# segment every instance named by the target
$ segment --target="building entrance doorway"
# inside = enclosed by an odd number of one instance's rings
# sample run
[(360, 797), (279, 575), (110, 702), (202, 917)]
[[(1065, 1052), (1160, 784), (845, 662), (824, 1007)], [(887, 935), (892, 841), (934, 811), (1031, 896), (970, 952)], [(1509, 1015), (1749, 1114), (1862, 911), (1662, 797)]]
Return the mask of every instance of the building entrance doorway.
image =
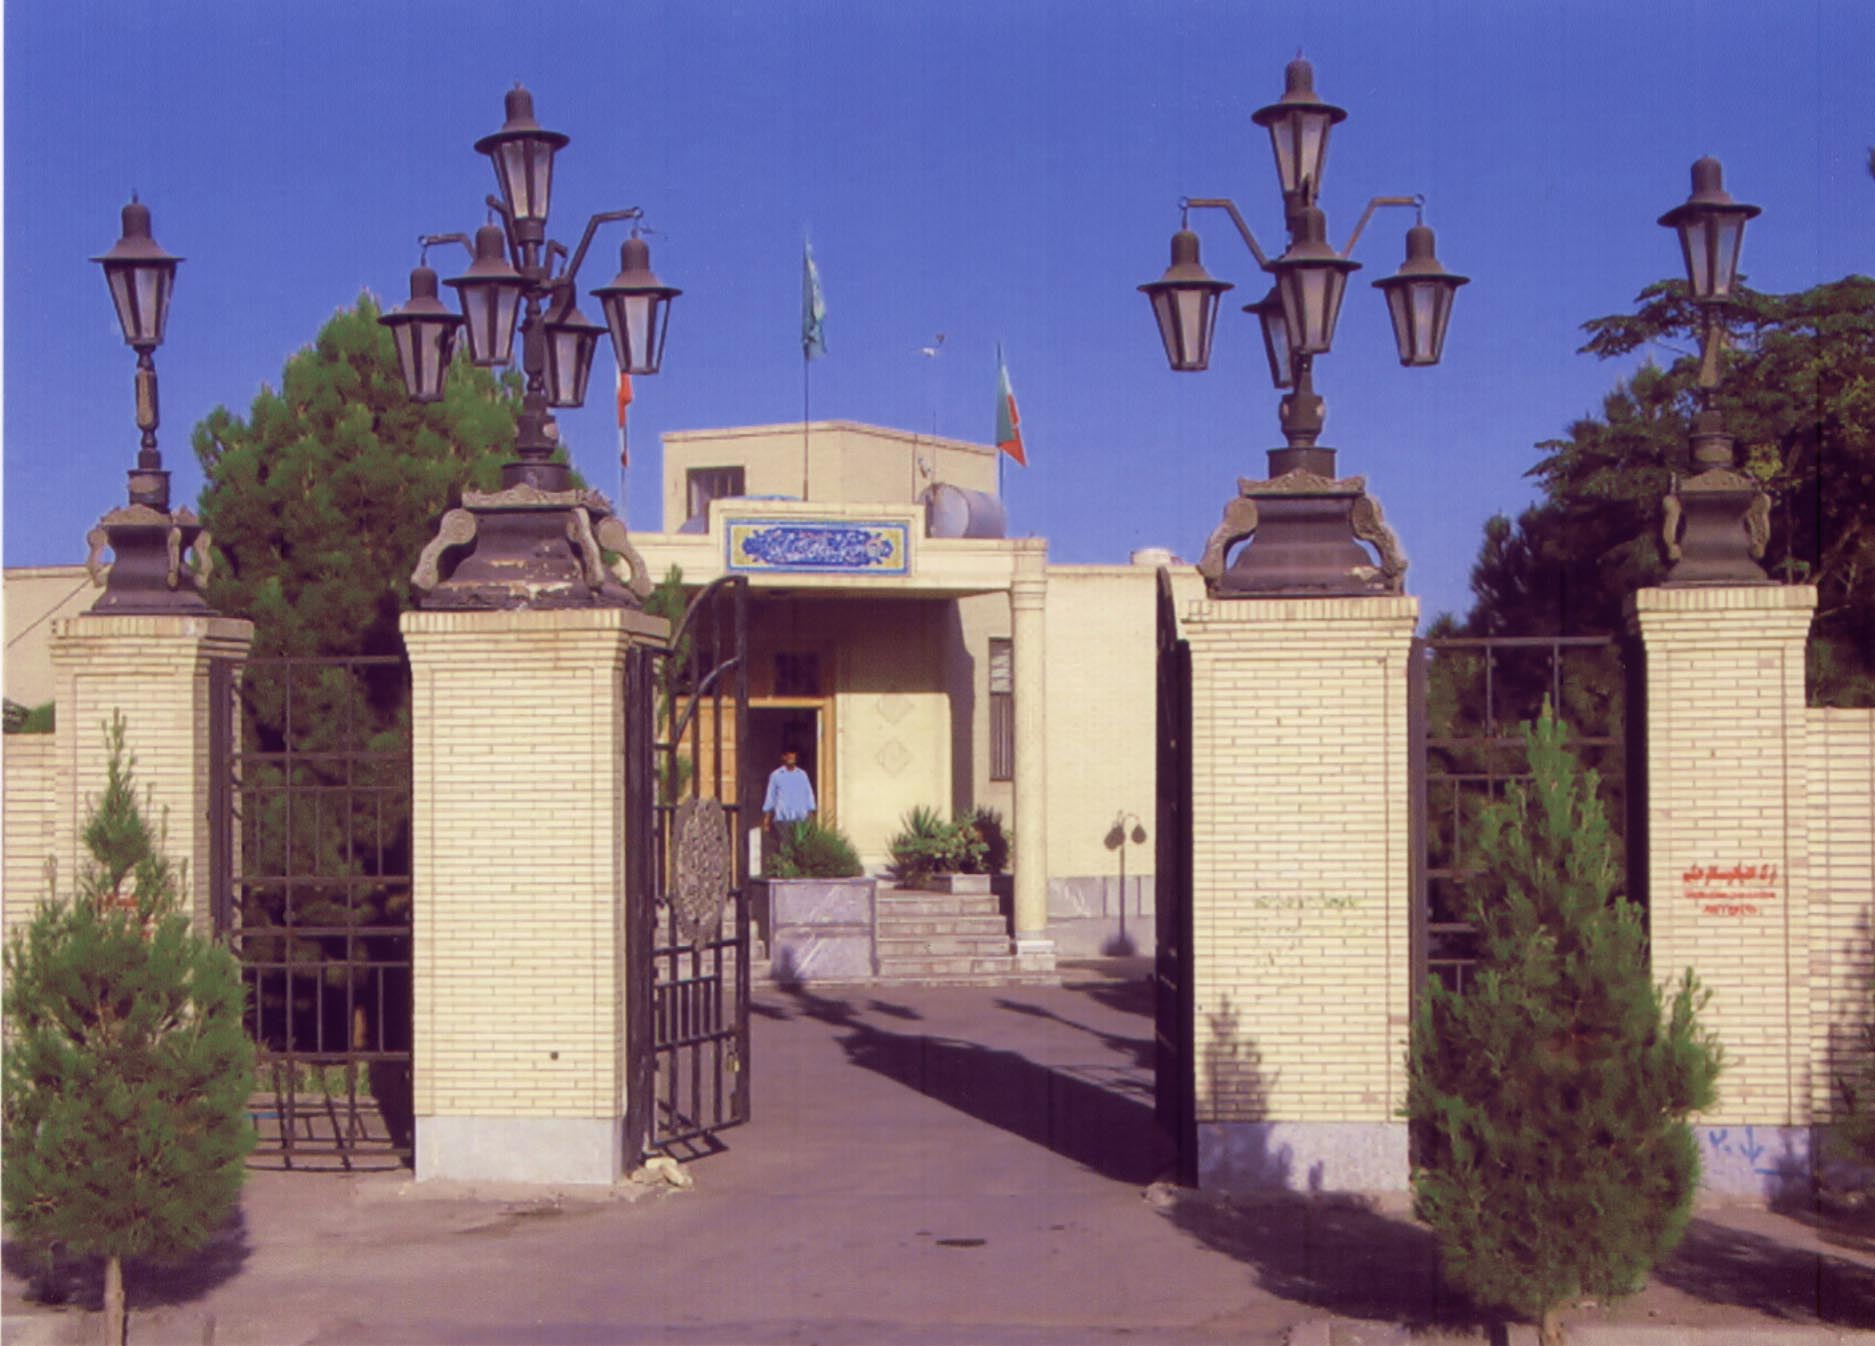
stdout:
[(759, 804), (764, 795), (768, 776), (779, 764), (782, 752), (792, 750), (797, 754), (799, 766), (806, 771), (815, 793), (821, 821), (831, 821), (832, 785), (829, 772), (822, 768), (831, 755), (823, 749), (823, 710), (818, 703), (777, 704), (751, 705), (749, 712), (748, 762), (751, 775), (749, 793)]

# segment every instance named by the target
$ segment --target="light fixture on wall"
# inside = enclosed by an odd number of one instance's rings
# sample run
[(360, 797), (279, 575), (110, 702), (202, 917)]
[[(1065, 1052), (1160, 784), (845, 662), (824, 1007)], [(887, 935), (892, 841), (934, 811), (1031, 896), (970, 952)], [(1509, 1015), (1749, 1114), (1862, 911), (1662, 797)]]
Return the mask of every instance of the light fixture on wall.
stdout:
[[(89, 534), (88, 571), (105, 590), (90, 611), (99, 614), (202, 614), (210, 611), (200, 589), (207, 577), (209, 539), (189, 509), (170, 510), (169, 473), (164, 470), (156, 434), (160, 418), (154, 352), (162, 343), (180, 257), (168, 253), (152, 238), (150, 210), (134, 196), (122, 212), (122, 235), (109, 252), (91, 259), (102, 267), (126, 343), (136, 351), (135, 406), (141, 440), (135, 468), (128, 473), (128, 504), (106, 514)], [(108, 568), (101, 559), (107, 547), (114, 556)]]
[[(569, 465), (555, 459), (560, 434), (551, 409), (583, 406), (599, 338), (609, 333), (620, 376), (655, 374), (661, 366), (671, 303), (682, 292), (661, 283), (652, 270), (639, 207), (594, 214), (572, 253), (547, 235), (555, 157), (570, 139), (536, 124), (531, 93), (518, 85), (506, 95), (505, 125), (475, 144), (491, 160), (499, 192), (485, 201), (500, 222), (482, 225), (472, 240), (462, 233), (425, 235), (420, 265), (411, 273), (411, 299), (379, 320), (393, 333), (406, 390), (415, 402), (441, 402), (459, 336), (472, 363), (489, 368), (511, 363), (518, 321), (525, 383), (513, 461), (504, 465), (500, 493), (464, 492), (462, 509), (449, 511), (412, 577), (425, 608), (636, 606), (649, 589), (622, 522), (600, 492), (575, 488)], [(618, 275), (595, 291), (605, 324), (586, 319), (576, 304), (578, 274), (599, 225), (630, 220)], [(443, 282), (457, 293), (460, 316), (438, 299), (438, 278), (426, 261), (429, 247), (453, 243), (462, 245), (472, 258), (466, 273)], [(616, 575), (600, 559), (605, 551), (619, 553), (631, 569)], [(465, 547), (473, 548), (451, 564), (450, 555)]]
[[(1360, 267), (1349, 255), (1372, 216), (1381, 207), (1424, 207), (1418, 196), (1372, 197), (1344, 248), (1337, 250), (1327, 241), (1326, 218), (1317, 201), (1331, 129), (1348, 115), (1316, 95), (1310, 64), (1299, 57), (1287, 65), (1283, 98), (1252, 115), (1269, 132), (1284, 204), (1288, 246), (1273, 260), (1263, 251), (1235, 203), (1227, 198), (1184, 198), (1168, 271), (1145, 286), (1170, 366), (1177, 371), (1200, 371), (1208, 367), (1219, 302), (1231, 284), (1211, 278), (1200, 263), (1198, 237), (1189, 227), (1191, 209), (1225, 210), (1258, 265), (1276, 282), (1264, 299), (1243, 309), (1258, 319), (1274, 386), (1289, 391), (1280, 404), (1286, 447), (1269, 451), (1269, 480), (1242, 481), (1200, 563), (1210, 593), (1222, 597), (1398, 592), (1406, 562), (1360, 477), (1337, 479), (1334, 449), (1319, 445), (1325, 408), (1312, 383), (1313, 358), (1330, 351), (1348, 278)], [(1408, 230), (1405, 262), (1396, 274), (1374, 283), (1387, 298), (1401, 363), (1411, 368), (1436, 364), (1441, 356), (1454, 296), (1467, 279), (1445, 271), (1435, 255), (1433, 233), (1420, 219)], [(1379, 563), (1359, 544), (1373, 544)], [(1231, 561), (1230, 550), (1250, 539)]]
[(1734, 201), (1723, 187), (1721, 163), (1704, 156), (1691, 167), (1692, 191), (1688, 200), (1663, 215), (1657, 223), (1677, 231), (1690, 295), (1700, 314), (1702, 356), (1698, 378), (1700, 401), (1691, 436), (1692, 476), (1675, 479), (1664, 504), (1663, 541), (1669, 564), (1666, 585), (1771, 583), (1760, 563), (1769, 537), (1770, 501), (1759, 481), (1737, 470), (1734, 441), (1713, 401), (1724, 330), (1717, 310), (1735, 294), (1745, 224), (1761, 210)]

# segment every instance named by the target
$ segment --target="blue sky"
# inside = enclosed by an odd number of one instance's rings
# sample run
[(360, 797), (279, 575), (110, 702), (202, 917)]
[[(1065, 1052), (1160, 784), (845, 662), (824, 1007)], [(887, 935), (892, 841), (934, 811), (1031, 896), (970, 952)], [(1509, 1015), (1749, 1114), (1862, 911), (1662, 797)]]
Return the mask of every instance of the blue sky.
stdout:
[[(811, 232), (829, 303), (828, 357), (813, 364), (812, 413), (987, 441), (994, 436), (995, 343), (1004, 344), (1033, 465), (1007, 474), (1012, 530), (1047, 536), (1057, 562), (1108, 562), (1155, 544), (1195, 559), (1239, 476), (1260, 476), (1281, 434), (1253, 323), (1235, 310), (1266, 287), (1221, 215), (1198, 224), (1211, 273), (1236, 282), (1208, 374), (1168, 372), (1139, 285), (1162, 270), (1180, 195), (1234, 196), (1268, 252), (1281, 251), (1281, 214), (1266, 136), (1248, 115), (1281, 93), (1283, 64), (1302, 48), (1324, 97), (1350, 110), (1332, 142), (1322, 199), (1338, 247), (1371, 195), (1423, 193), (1445, 265), (1474, 279), (1460, 295), (1443, 366), (1401, 370), (1373, 280), (1396, 269), (1408, 212), (1382, 212), (1364, 235), (1334, 351), (1315, 366), (1342, 472), (1366, 475), (1413, 562), (1407, 584), (1431, 613), (1467, 606), (1466, 576), (1486, 517), (1527, 504), (1536, 445), (1596, 408), (1622, 369), (1575, 354), (1583, 319), (1626, 309), (1643, 286), (1677, 271), (1677, 250), (1656, 216), (1685, 198), (1692, 159), (1718, 155), (1734, 195), (1764, 208), (1747, 235), (1744, 266), (1757, 287), (1787, 291), (1875, 267), (1875, 188), (1863, 165), (1875, 132), (1875, 8), (1862, 0), (1333, 3), (1120, 3), (1116, 0), (895, 3), (488, 3), (10, 0), (5, 9), (4, 561), (10, 566), (82, 560), (86, 528), (119, 502), (135, 450), (131, 370), (97, 267), (133, 187), (152, 208), (157, 240), (185, 257), (160, 368), (164, 452), (182, 502), (200, 488), (188, 432), (217, 403), (240, 412), (329, 315), (366, 289), (400, 303), (420, 232), (474, 229), (493, 176), (472, 142), (501, 124), (503, 92), (519, 79), (534, 91), (540, 122), (573, 138), (556, 169), (552, 234), (573, 245), (591, 212), (644, 206), (662, 278), (680, 287), (664, 374), (640, 381), (632, 415), (631, 526), (655, 527), (660, 432), (800, 418), (800, 241)], [(615, 437), (603, 391), (561, 425), (588, 479), (615, 491)], [(620, 232), (596, 241), (582, 288), (609, 280)], [(916, 353), (940, 330), (948, 337), (936, 361)]]

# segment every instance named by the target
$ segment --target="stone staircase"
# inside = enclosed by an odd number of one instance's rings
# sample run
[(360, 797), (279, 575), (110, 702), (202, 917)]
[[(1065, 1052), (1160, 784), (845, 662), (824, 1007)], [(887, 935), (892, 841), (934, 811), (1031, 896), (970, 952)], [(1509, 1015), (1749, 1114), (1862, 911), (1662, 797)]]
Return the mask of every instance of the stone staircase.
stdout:
[(952, 894), (882, 886), (877, 895), (876, 943), (880, 982), (922, 985), (997, 985), (1056, 984), (1057, 974), (1020, 971), (1014, 954), (1008, 925), (994, 894)]

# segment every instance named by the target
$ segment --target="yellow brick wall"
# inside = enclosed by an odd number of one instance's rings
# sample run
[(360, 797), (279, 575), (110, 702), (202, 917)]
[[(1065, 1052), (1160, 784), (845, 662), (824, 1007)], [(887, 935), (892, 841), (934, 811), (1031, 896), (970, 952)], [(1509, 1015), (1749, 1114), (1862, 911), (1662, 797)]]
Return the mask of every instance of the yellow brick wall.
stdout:
[(1409, 988), (1409, 856), (1407, 668), (1418, 600), (1401, 597), (1195, 602), (1184, 619), (1193, 665), (1193, 938), (1198, 1116), (1200, 1121), (1313, 1120), (1391, 1122), (1402, 1100)]
[(242, 658), (252, 640), (252, 624), (224, 617), (85, 616), (55, 621), (52, 642), (57, 711), (53, 840), (63, 890), (77, 870), (84, 821), (106, 775), (105, 727), (115, 711), (122, 711), (139, 794), (147, 787), (154, 807), (152, 822), (167, 823), (166, 852), (174, 862), (187, 864), (192, 913), (202, 923), (209, 915), (209, 666), (214, 660)]
[(632, 639), (662, 639), (665, 623), (632, 611), (612, 610), (479, 613), (416, 612), (401, 619), (413, 678), (413, 767), (415, 1112), (420, 1116), (616, 1117), (624, 1107), (623, 1012), (625, 937), (621, 896), (625, 858), (623, 666)]
[[(1119, 859), (1105, 842), (1118, 814), (1134, 814), (1149, 833), (1146, 845), (1128, 845), (1127, 875), (1142, 876), (1154, 873), (1154, 848), (1150, 835), (1156, 826), (1157, 568), (1141, 566), (1050, 566), (1045, 614), (1047, 654), (1048, 871), (1051, 877), (1118, 875)], [(1187, 602), (1202, 596), (1202, 582), (1193, 569), (1184, 568), (1176, 579)]]
[(1650, 923), (1655, 976), (1671, 980), (1690, 965), (1713, 994), (1703, 1020), (1716, 1031), (1728, 1058), (1713, 1119), (1741, 1123), (1802, 1125), (1811, 1119), (1811, 1002), (1807, 724), (1803, 688), (1805, 640), (1816, 598), (1811, 587), (1645, 589), (1632, 596), (1630, 609), (1646, 648)]
[[(13, 734), (0, 741), (4, 776), (4, 830), (0, 843), (3, 847), (4, 927), (8, 933), (31, 916), (38, 902), (47, 892), (45, 862), (53, 853), (53, 823), (55, 815), (55, 736), (50, 734)], [(59, 876), (68, 885), (72, 876), (67, 871)]]
[(1812, 709), (1808, 712), (1809, 744), (1811, 997), (1813, 1104), (1820, 1119), (1832, 1116), (1841, 1102), (1833, 1084), (1849, 1066), (1856, 1031), (1871, 1013), (1870, 990), (1875, 984), (1875, 710)]

